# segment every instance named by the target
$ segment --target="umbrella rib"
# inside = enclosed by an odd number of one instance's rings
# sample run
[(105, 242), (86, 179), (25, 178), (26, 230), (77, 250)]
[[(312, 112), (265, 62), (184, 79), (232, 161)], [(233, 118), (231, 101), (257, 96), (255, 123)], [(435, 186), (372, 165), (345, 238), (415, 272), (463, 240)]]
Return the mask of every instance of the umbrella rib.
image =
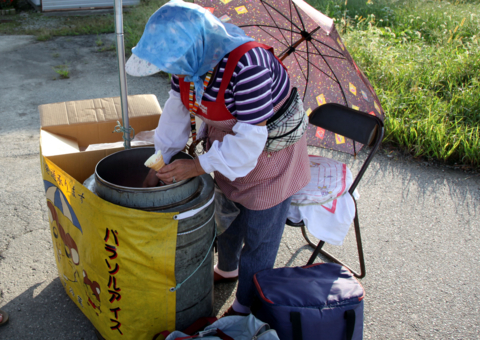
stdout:
[[(300, 32), (293, 30), (276, 26), (266, 25), (240, 25), (239, 27), (243, 28), (252, 27), (260, 28), (263, 31), (281, 43), (288, 48), (288, 44), (283, 43), (283, 42), (264, 29), (262, 28), (274, 28), (279, 30), (280, 31), (284, 31), (293, 33), (300, 34)], [(333, 56), (319, 53), (315, 53), (311, 52), (310, 53), (315, 55), (331, 57), (331, 58), (346, 59), (341, 52), (318, 40), (319, 39), (312, 38), (314, 41), (342, 55), (342, 57), (337, 56)], [(296, 50), (296, 52), (305, 53), (304, 51), (300, 51)], [(283, 34), (282, 32), (283, 39), (287, 40)]]
[(323, 56), (317, 48), (317, 46), (316, 46), (312, 44), (312, 45), (317, 51), (320, 55), (324, 61), (325, 63), (328, 67), (335, 78), (339, 86), (343, 97), (346, 104), (348, 105), (348, 101), (347, 101), (345, 92), (342, 86), (335, 73), (330, 66)]
[[(294, 27), (300, 31), (302, 31), (303, 30), (294, 23), (292, 18), (287, 18), (284, 14), (279, 11), (267, 2), (261, 1), (261, 2), (265, 9), (266, 9), (266, 4), (279, 14), (281, 15), (293, 25)], [(296, 5), (292, 2), (294, 6), (294, 8), (301, 22), (303, 29), (304, 32), (305, 30), (305, 25), (300, 14)], [(341, 52), (335, 49), (319, 40), (312, 37), (312, 39), (319, 43), (340, 54), (342, 54)], [(295, 31), (291, 29), (289, 30), (278, 27), (279, 26), (274, 26), (274, 27), (279, 29), (280, 30), (285, 30), (291, 32), (299, 33), (300, 35), (300, 32), (295, 32)], [(267, 12), (272, 20), (274, 22), (275, 22), (271, 15), (267, 9)], [(282, 32), (282, 36), (285, 38), (285, 37)], [(261, 26), (259, 25), (253, 25), (256, 26)], [(247, 27), (245, 26), (239, 26), (242, 27)], [(291, 13), (291, 9), (290, 7), (290, 11)], [(292, 13), (291, 16), (292, 17)]]
[[(241, 25), (238, 27), (244, 28), (251, 27), (264, 28), (262, 27), (270, 28), (274, 28), (280, 30), (278, 31), (284, 31), (299, 34), (301, 34), (301, 32), (290, 29), (280, 27), (276, 26), (266, 25), (258, 25), (254, 24), (256, 25)], [(312, 37), (312, 40), (322, 45), (343, 56), (341, 52), (334, 48), (326, 44), (319, 40)], [(274, 37), (273, 35), (269, 33), (265, 30), (263, 30), (264, 32), (268, 34), (272, 37), (279, 41), (278, 38)], [(346, 59), (345, 57), (327, 56), (329, 57), (342, 59)], [(283, 32), (281, 32), (282, 36), (285, 40), (287, 40), (284, 35)], [(318, 56), (319, 55), (326, 55), (319, 52)], [(283, 45), (288, 46), (288, 43)], [(299, 51), (302, 52), (304, 51)]]
[[(261, 1), (261, 2), (264, 7), (266, 12), (267, 12), (273, 23), (275, 23), (275, 21), (272, 16), (270, 12), (266, 7), (265, 4), (269, 5), (274, 10), (276, 9), (274, 8), (267, 3), (266, 3), (263, 1)], [(278, 25), (275, 25), (274, 28), (277, 28), (279, 30), (281, 35), (282, 35), (283, 39), (287, 40), (287, 39), (282, 31)], [(282, 16), (283, 16), (283, 14), (279, 12)], [(289, 19), (284, 16), (287, 20)]]
[(299, 50), (295, 50), (295, 52), (301, 54), (301, 53), (311, 55), (321, 56), (331, 58), (333, 58), (345, 60), (348, 58), (336, 56), (325, 54), (321, 54), (310, 52), (312, 51), (308, 52)]
[[(292, 7), (292, 2), (289, 2), (289, 15), (290, 19), (289, 21), (290, 25), (290, 29), (292, 29), (293, 23), (293, 19), (292, 21), (293, 15), (292, 17), (292, 12), (291, 5)], [(290, 34), (290, 41), (289, 43), (291, 47), (293, 44), (293, 34)], [(284, 53), (283, 51), (282, 54)]]
[[(302, 101), (304, 102), (305, 97), (308, 90), (309, 81), (310, 69), (310, 63), (309, 56), (308, 51), (309, 53), (309, 47), (307, 42), (306, 46), (307, 52), (307, 76), (305, 89), (304, 94)], [(301, 57), (300, 54), (299, 57)]]
[(297, 63), (299, 66), (299, 68), (302, 74), (306, 81), (308, 81), (308, 76), (306, 76), (301, 66), (299, 65), (301, 65), (298, 59), (297, 60), (297, 56), (298, 55), (294, 54), (295, 60), (296, 58)]
[[(265, 5), (262, 5), (266, 8), (265, 4), (266, 5), (267, 5), (273, 10), (282, 16), (292, 24), (300, 31), (302, 29), (295, 24), (294, 24), (292, 20), (287, 17), (281, 12), (274, 7), (268, 3), (264, 1), (261, 1), (261, 3)], [(271, 16), (267, 9), (267, 11), (271, 18)], [(274, 22), (273, 18), (272, 19)]]
[(260, 29), (270, 36), (275, 40), (278, 41), (278, 42), (286, 47), (288, 47), (288, 44), (286, 44), (282, 41), (277, 38), (267, 31), (260, 27), (259, 27)]
[(317, 39), (313, 37), (312, 36), (312, 40), (313, 40), (320, 44), (325, 46), (326, 47), (327, 47), (332, 50), (342, 55), (344, 54), (340, 51), (332, 47)]
[(294, 6), (295, 10), (296, 11), (302, 25), (304, 31), (306, 30), (305, 27), (305, 25), (302, 19), (302, 17), (299, 12), (297, 6), (292, 2)]
[[(290, 30), (276, 26), (264, 25), (244, 25), (242, 26), (238, 26), (242, 28), (245, 27), (255, 27), (260, 29), (267, 34), (272, 38), (277, 41), (288, 49), (289, 47), (289, 45), (285, 43), (281, 40), (276, 37), (266, 30), (263, 28), (265, 27), (278, 29), (279, 31), (284, 30), (288, 32), (291, 32), (299, 34), (301, 33), (296, 31)], [(287, 41), (287, 39), (283, 33), (284, 32), (281, 32), (282, 36), (285, 41)]]
[(266, 25), (261, 25), (256, 24), (252, 25), (239, 25), (238, 27), (242, 28), (253, 27), (260, 27), (275, 28), (282, 31), (293, 32), (291, 33), (302, 34), (300, 33), (302, 32), (289, 29), (276, 26)]
[[(335, 76), (335, 78), (328, 74), (308, 59), (308, 54), (306, 58), (300, 55), (298, 56), (300, 57), (306, 61), (307, 61), (308, 64), (311, 65), (326, 76), (336, 82), (339, 83), (338, 79)], [(326, 64), (326, 61), (325, 62)], [(333, 71), (332, 72), (333, 74)]]

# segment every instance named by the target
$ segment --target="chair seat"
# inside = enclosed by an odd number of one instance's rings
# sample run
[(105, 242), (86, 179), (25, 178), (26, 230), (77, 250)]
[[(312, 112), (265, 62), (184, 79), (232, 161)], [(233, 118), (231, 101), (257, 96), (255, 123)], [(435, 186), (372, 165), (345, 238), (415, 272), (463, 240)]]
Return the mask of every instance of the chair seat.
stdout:
[(319, 239), (334, 245), (342, 245), (344, 239), (355, 216), (355, 204), (351, 196), (348, 191), (353, 181), (350, 170), (342, 163), (329, 158), (318, 156), (310, 156), (311, 180), (308, 185), (294, 195), (292, 201), (287, 217), (293, 226), (300, 226), (304, 223), (310, 233)]

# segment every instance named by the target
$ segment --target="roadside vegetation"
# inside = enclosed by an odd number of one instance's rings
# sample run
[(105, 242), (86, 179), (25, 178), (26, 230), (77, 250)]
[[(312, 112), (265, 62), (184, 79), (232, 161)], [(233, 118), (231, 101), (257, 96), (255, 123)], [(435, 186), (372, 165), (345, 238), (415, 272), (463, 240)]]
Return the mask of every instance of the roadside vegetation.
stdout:
[[(36, 36), (38, 41), (44, 41), (56, 36), (96, 35), (95, 44), (99, 47), (103, 45), (100, 35), (107, 33), (113, 33), (115, 30), (115, 21), (113, 12), (108, 14), (85, 16), (47, 16), (41, 13), (36, 13), (33, 11), (29, 11), (27, 16), (13, 16), (5, 17), (0, 26), (0, 34), (31, 35)], [(144, 27), (148, 19), (154, 11), (169, 0), (142, 0), (138, 6), (124, 8), (124, 16), (123, 14), (126, 51), (127, 56), (129, 55), (132, 47), (134, 47), (142, 35)]]
[[(4, 17), (0, 26), (0, 34), (31, 35), (36, 36), (38, 41), (45, 41), (50, 39), (55, 36), (63, 36), (78, 35), (112, 33), (114, 29), (113, 15), (91, 16), (54, 17), (49, 17), (33, 11), (28, 11), (26, 16), (15, 15), (15, 16)], [(54, 25), (50, 24), (55, 21)]]
[[(334, 19), (337, 27), (353, 58), (364, 72), (374, 87), (386, 113), (386, 133), (385, 142), (399, 147), (416, 157), (439, 160), (465, 167), (480, 168), (480, 0), (439, 1), (427, 0), (306, 0), (313, 6)], [(21, 23), (19, 19), (0, 25), (0, 33), (13, 34), (34, 34), (41, 40), (60, 35), (97, 34), (94, 43), (105, 50), (112, 49), (102, 46), (101, 33), (114, 33), (114, 18), (112, 14), (99, 16), (62, 18), (61, 25), (34, 30)], [(139, 5), (124, 12), (125, 43), (127, 56), (141, 37), (146, 22), (152, 13), (167, 0), (145, 0)], [(42, 15), (31, 13), (32, 18)]]
[(310, 4), (335, 20), (337, 28), (354, 60), (358, 63), (376, 90), (387, 117), (385, 121), (386, 133), (385, 141), (405, 149), (414, 156), (441, 160), (451, 164), (458, 164), (479, 168), (480, 161), (480, 1), (415, 1), (359, 0), (337, 1), (311, 0)]
[(60, 76), (60, 79), (68, 79), (70, 76), (70, 72), (68, 68), (68, 65), (64, 64), (60, 65), (58, 65), (53, 68), (56, 73)]

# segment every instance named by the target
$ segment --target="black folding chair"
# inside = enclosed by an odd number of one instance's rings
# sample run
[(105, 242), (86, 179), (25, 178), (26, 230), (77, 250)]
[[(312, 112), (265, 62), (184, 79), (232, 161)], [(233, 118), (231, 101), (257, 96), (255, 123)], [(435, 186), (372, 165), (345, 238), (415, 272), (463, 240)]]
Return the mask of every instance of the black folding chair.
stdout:
[(331, 103), (320, 106), (313, 110), (309, 117), (309, 122), (314, 125), (333, 132), (355, 141), (371, 148), (368, 155), (350, 188), (349, 192), (353, 199), (355, 204), (355, 209), (354, 224), (360, 267), (360, 273), (358, 273), (326, 251), (322, 248), (326, 242), (320, 240), (318, 244), (314, 243), (308, 235), (305, 224), (301, 220), (298, 224), (287, 219), (286, 225), (302, 228), (302, 233), (306, 240), (314, 251), (308, 262), (308, 265), (312, 264), (318, 255), (322, 254), (331, 261), (347, 267), (357, 278), (363, 278), (365, 275), (365, 264), (356, 202), (353, 193), (379, 147), (384, 135), (384, 126), (382, 121), (375, 116), (337, 104)]

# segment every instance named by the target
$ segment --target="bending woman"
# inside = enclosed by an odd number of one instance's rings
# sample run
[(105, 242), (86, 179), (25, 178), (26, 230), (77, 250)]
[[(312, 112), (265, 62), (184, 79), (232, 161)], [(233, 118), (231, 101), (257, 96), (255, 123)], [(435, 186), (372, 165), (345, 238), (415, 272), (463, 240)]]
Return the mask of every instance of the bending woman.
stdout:
[[(126, 66), (127, 72), (135, 76), (149, 75), (161, 70), (172, 74), (171, 89), (155, 134), (155, 149), (161, 151), (167, 165), (157, 172), (151, 170), (145, 181), (148, 186), (156, 186), (160, 179), (167, 184), (207, 173), (213, 172), (216, 182), (227, 198), (235, 203), (240, 212), (229, 228), (218, 237), (218, 262), (214, 269), (216, 282), (239, 280), (235, 302), (224, 315), (249, 314), (254, 294), (253, 276), (256, 272), (273, 267), (281, 239), (292, 195), (306, 185), (310, 179), (306, 140), (304, 135), (299, 141), (276, 152), (265, 152), (268, 134), (266, 123), (278, 111), (291, 95), (290, 80), (284, 67), (274, 56), (270, 48), (255, 42), (239, 28), (230, 24), (224, 24), (208, 11), (197, 5), (177, 0), (172, 0), (152, 15), (147, 24), (143, 35)], [(206, 137), (206, 152), (192, 160), (177, 160), (169, 165), (170, 158), (185, 147), (191, 131), (190, 113), (202, 119), (203, 123), (197, 138)]]

